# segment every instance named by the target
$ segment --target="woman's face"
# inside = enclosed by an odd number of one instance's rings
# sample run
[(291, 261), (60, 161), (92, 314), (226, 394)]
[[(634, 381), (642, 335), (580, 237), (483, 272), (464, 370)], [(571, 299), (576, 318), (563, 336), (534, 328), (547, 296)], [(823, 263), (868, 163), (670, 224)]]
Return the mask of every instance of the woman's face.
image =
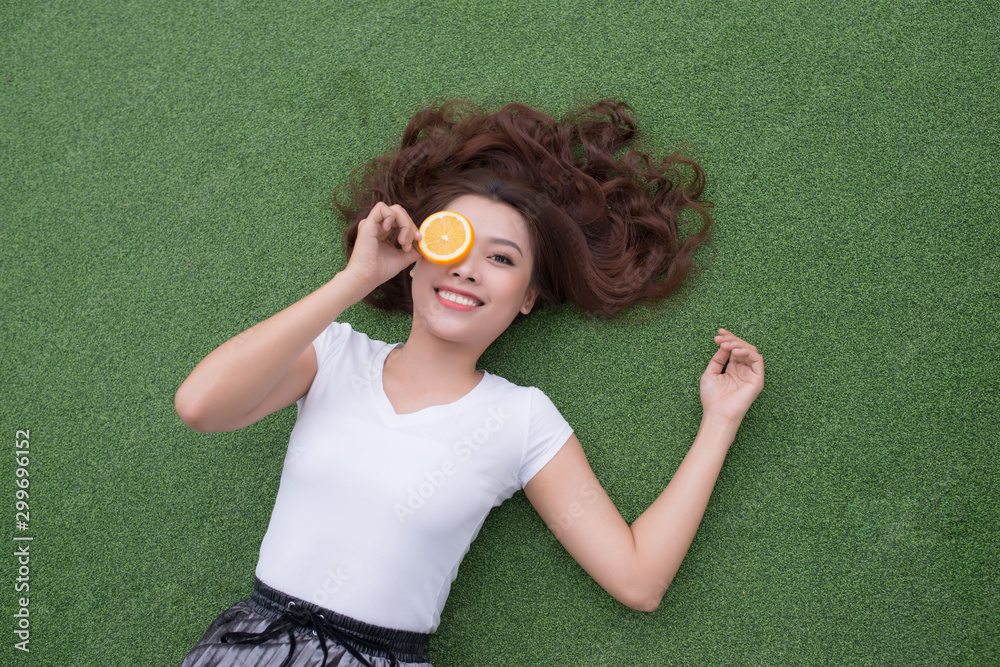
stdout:
[(463, 214), (471, 222), (474, 232), (474, 243), (466, 258), (450, 265), (438, 265), (421, 258), (414, 267), (412, 285), (414, 324), (442, 339), (486, 348), (506, 329), (518, 314), (531, 312), (538, 290), (531, 286), (533, 255), (527, 224), (519, 213), (511, 207), (478, 195), (464, 195), (450, 202), (445, 209)]

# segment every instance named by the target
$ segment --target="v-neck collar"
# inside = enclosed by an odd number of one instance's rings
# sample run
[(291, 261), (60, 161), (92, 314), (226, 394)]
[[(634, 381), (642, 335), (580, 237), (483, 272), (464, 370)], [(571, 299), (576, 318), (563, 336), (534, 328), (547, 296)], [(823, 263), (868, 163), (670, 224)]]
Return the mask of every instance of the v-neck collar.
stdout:
[(378, 412), (384, 421), (389, 424), (417, 423), (431, 420), (438, 417), (443, 413), (453, 412), (457, 407), (475, 400), (478, 395), (486, 391), (492, 382), (493, 375), (483, 370), (483, 376), (475, 387), (461, 397), (450, 403), (429, 406), (415, 412), (401, 414), (396, 412), (384, 389), (383, 379), (385, 363), (389, 354), (395, 349), (403, 347), (402, 343), (392, 344), (386, 343), (382, 349), (378, 351), (372, 359), (372, 380), (369, 386), (372, 393), (372, 398)]

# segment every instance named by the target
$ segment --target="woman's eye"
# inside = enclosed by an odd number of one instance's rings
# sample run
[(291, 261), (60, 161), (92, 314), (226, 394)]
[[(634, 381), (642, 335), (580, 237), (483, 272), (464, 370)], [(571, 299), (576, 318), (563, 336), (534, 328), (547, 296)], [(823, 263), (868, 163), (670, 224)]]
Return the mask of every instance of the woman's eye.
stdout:
[(513, 265), (513, 261), (507, 256), (502, 254), (494, 254), (493, 259), (501, 263)]

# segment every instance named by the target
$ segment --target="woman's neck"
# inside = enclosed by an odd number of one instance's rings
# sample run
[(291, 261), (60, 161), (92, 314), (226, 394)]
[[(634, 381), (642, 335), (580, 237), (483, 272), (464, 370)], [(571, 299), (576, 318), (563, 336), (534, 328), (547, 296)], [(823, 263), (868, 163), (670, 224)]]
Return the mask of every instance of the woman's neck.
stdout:
[(475, 368), (482, 351), (412, 332), (403, 347), (394, 349), (386, 359), (383, 370), (383, 388), (394, 408), (400, 414), (414, 412), (427, 407), (451, 403), (466, 395), (478, 385), (484, 375)]

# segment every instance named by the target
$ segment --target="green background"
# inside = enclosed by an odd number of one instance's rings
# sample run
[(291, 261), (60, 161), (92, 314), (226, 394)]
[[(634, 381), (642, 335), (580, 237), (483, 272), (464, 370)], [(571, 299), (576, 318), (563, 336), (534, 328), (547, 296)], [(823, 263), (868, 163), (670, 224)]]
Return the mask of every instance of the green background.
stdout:
[[(460, 571), (431, 648), (434, 665), (992, 665), (1000, 656), (998, 537), (1000, 186), (1000, 32), (994, 1), (886, 1), (450, 2), (5, 1), (0, 10), (0, 426), (7, 453), (0, 458), (4, 554), (14, 549), (14, 432), (30, 429), (31, 653), (14, 650), (16, 558), (0, 558), (0, 661), (5, 665), (176, 665), (218, 612), (248, 593), (295, 410), (283, 411), (237, 433), (204, 435), (186, 429), (172, 409), (173, 392), (196, 363), (216, 345), (316, 289), (344, 264), (331, 194), (354, 166), (393, 144), (411, 114), (437, 97), (467, 97), (487, 106), (517, 100), (559, 115), (581, 102), (614, 95), (630, 103), (654, 145), (682, 146), (706, 168), (717, 225), (713, 252), (700, 253), (705, 268), (659, 310), (632, 310), (619, 322), (596, 321), (567, 308), (535, 314), (506, 334), (482, 359), (483, 368), (546, 391), (574, 426), (600, 479), (627, 519), (636, 518), (667, 482), (694, 437), (700, 417), (697, 383), (721, 325), (757, 344), (767, 363), (767, 386), (743, 424), (691, 551), (658, 612), (639, 614), (613, 601), (574, 564), (519, 493), (491, 515)], [(343, 318), (378, 339), (403, 338), (408, 321), (355, 306)]]

